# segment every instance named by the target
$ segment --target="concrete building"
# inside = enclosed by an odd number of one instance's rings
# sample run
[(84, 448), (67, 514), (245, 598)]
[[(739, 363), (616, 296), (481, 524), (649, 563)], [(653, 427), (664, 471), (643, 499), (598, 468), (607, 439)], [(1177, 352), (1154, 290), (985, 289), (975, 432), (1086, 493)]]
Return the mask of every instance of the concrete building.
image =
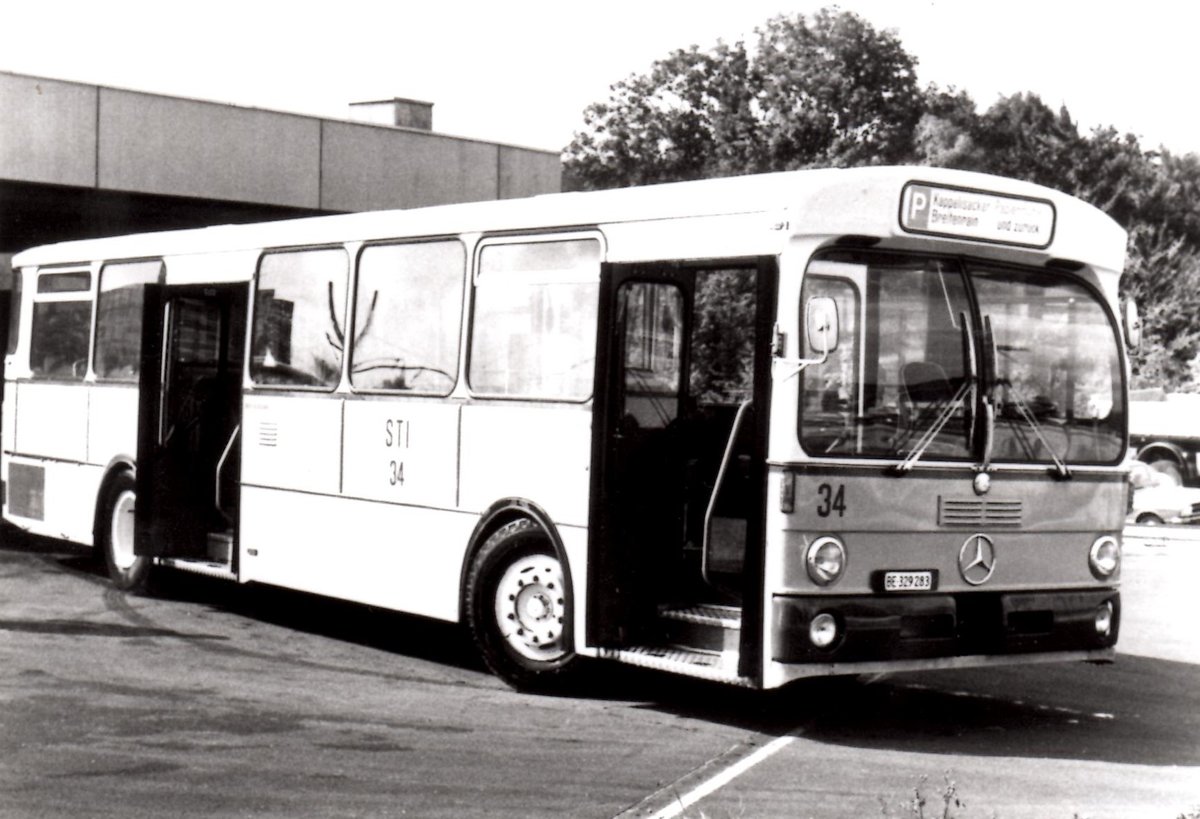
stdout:
[(318, 213), (397, 208), (525, 196), (561, 190), (560, 158), (557, 153), (437, 134), (432, 131), (432, 104), (401, 98), (350, 105), (353, 117), (367, 122), (327, 119), (0, 72), (0, 288), (9, 288), (11, 254), (47, 242), (141, 231), (303, 216)]

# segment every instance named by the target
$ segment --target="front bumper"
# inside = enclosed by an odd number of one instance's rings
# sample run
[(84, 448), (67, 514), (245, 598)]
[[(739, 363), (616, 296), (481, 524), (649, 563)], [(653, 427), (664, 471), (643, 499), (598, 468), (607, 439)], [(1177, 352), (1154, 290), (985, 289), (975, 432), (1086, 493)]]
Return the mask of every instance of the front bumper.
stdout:
[[(1117, 642), (1120, 619), (1120, 594), (1114, 589), (1035, 592), (975, 592), (959, 594), (831, 596), (774, 596), (772, 658), (783, 663), (835, 663), (984, 655), (1096, 650), (1110, 648)], [(815, 648), (809, 640), (809, 624), (818, 613), (831, 613), (837, 621), (840, 635), (828, 649)], [(1112, 624), (1107, 634), (1096, 633), (1095, 613), (1106, 602), (1112, 602)]]

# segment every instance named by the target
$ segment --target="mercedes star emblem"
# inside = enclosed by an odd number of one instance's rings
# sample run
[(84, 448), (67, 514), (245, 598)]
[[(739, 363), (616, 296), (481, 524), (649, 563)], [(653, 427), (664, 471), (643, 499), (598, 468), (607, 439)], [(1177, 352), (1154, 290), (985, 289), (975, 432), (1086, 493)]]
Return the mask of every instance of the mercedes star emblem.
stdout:
[(992, 575), (995, 567), (996, 557), (994, 544), (991, 538), (984, 534), (974, 534), (965, 541), (960, 550), (958, 563), (961, 576), (970, 585), (977, 586), (986, 582)]

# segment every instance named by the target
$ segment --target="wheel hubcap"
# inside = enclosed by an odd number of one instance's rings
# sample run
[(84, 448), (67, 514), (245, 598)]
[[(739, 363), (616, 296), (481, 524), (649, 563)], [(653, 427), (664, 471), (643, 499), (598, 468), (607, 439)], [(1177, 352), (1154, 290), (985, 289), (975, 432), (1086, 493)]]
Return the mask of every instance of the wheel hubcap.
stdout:
[(134, 551), (134, 534), (136, 495), (132, 490), (123, 490), (114, 502), (110, 533), (110, 546), (114, 565), (119, 569), (127, 570), (133, 566), (136, 559)]
[(522, 656), (539, 661), (554, 661), (565, 655), (563, 636), (566, 606), (565, 586), (561, 566), (556, 558), (544, 555), (528, 555), (517, 560), (506, 569), (497, 585), (495, 603), (496, 622), (505, 641)]

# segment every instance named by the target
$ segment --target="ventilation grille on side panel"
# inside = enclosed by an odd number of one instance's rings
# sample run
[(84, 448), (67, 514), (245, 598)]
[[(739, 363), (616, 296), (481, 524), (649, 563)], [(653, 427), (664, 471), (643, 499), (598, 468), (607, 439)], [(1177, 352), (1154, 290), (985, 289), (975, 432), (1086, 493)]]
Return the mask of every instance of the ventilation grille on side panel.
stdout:
[(1023, 502), (1018, 500), (956, 499), (939, 497), (938, 522), (940, 526), (970, 526), (974, 527), (991, 526), (1021, 526), (1023, 517)]
[(258, 442), (260, 446), (269, 447), (276, 447), (278, 444), (278, 425), (276, 421), (264, 421), (259, 422), (258, 431)]

